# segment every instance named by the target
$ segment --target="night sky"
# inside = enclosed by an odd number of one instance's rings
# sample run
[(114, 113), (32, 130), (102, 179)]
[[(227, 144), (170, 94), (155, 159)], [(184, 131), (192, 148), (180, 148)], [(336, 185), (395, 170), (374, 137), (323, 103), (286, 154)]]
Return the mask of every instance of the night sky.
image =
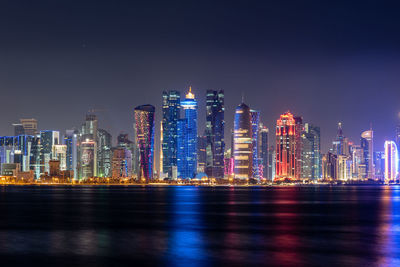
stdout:
[(375, 132), (375, 150), (382, 150), (384, 139), (393, 139), (395, 126), (399, 122), (400, 98), (400, 7), (393, 2), (377, 1), (208, 1), (83, 1), (39, 1), (1, 0), (0, 5), (0, 79), (1, 101), (0, 136), (13, 134), (12, 123), (21, 118), (37, 118), (41, 129), (54, 129), (62, 132), (66, 129), (80, 126), (88, 109), (98, 109), (99, 127), (110, 131), (114, 137), (123, 130), (132, 136), (133, 108), (144, 103), (156, 105), (158, 134), (162, 91), (175, 89), (185, 91), (191, 85), (199, 101), (199, 134), (204, 129), (205, 113), (205, 93), (206, 89), (225, 90), (226, 100), (226, 143), (230, 144), (229, 130), (233, 125), (233, 110), (239, 103), (244, 92), (246, 104), (261, 111), (262, 121), (273, 131), (278, 115), (288, 110), (321, 128), (323, 152), (327, 150), (336, 134), (336, 123), (342, 121), (345, 135), (358, 144), (360, 133), (372, 125)]

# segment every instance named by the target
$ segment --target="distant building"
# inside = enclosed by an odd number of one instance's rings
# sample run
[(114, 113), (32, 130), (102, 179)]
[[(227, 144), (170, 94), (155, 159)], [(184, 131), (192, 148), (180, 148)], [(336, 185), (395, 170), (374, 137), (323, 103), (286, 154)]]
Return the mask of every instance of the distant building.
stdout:
[[(299, 119), (296, 120), (290, 112), (286, 112), (280, 116), (281, 117), (277, 120), (276, 133), (276, 173), (275, 180), (286, 180), (284, 179), (296, 180), (300, 178), (300, 174), (298, 174), (298, 170), (299, 166), (297, 166), (299, 160), (297, 157), (300, 150), (299, 145), (301, 141), (297, 139), (299, 134), (296, 132), (299, 128), (301, 123)], [(301, 159), (301, 153), (300, 155), (300, 161)]]
[(60, 135), (58, 131), (41, 131), (40, 134), (41, 150), (40, 155), (41, 153), (41, 160), (43, 168), (44, 169), (40, 172), (43, 173), (49, 173), (50, 171), (49, 161), (54, 158), (53, 157), (53, 146), (55, 145), (59, 145), (60, 143)]
[(374, 157), (375, 175), (375, 179), (380, 179), (378, 180), (384, 181), (385, 177), (385, 152), (383, 151), (374, 151)]
[(135, 108), (134, 112), (135, 116), (136, 139), (136, 143), (139, 149), (139, 156), (140, 158), (139, 163), (138, 178), (142, 181), (149, 181), (153, 179), (154, 157), (154, 138), (155, 116), (155, 107), (151, 105), (143, 105)]
[(385, 141), (385, 182), (389, 183), (388, 182), (396, 180), (398, 177), (399, 171), (398, 173), (399, 163), (399, 158), (397, 146), (395, 142), (393, 141)]
[(66, 130), (66, 132), (64, 138), (64, 143), (66, 146), (66, 170), (68, 171), (72, 171), (74, 174), (74, 179), (78, 179), (78, 173), (77, 169), (78, 163), (78, 144), (79, 132), (76, 130)]
[(264, 126), (260, 123), (258, 137), (258, 156), (260, 163), (260, 173), (262, 173), (262, 177), (259, 178), (264, 178), (270, 180), (271, 178), (269, 174), (269, 144), (268, 139), (269, 133), (269, 129)]
[(258, 150), (259, 136), (260, 116), (260, 112), (256, 110), (250, 110), (251, 114), (252, 134), (252, 149), (253, 147), (252, 156), (252, 177), (256, 179), (260, 179), (260, 170), (259, 165), (260, 163), (258, 159)]
[(106, 131), (102, 129), (98, 129), (97, 134), (97, 168), (98, 168), (97, 172), (97, 176), (102, 177), (111, 177), (111, 167), (112, 153), (111, 149), (112, 145), (112, 138), (111, 134)]
[(302, 169), (301, 178), (307, 179), (314, 180), (321, 178), (321, 164), (320, 141), (320, 128), (305, 122), (304, 129), (301, 135), (302, 141)]
[(114, 149), (113, 148), (112, 165), (112, 178), (115, 179), (130, 177), (132, 174), (132, 154), (130, 150), (124, 147), (118, 147)]
[(97, 140), (98, 122), (96, 114), (87, 114), (85, 120), (84, 124), (82, 126), (79, 149), (79, 168), (80, 178), (96, 177), (98, 169), (97, 164), (98, 164), (97, 159)]
[(206, 154), (207, 144), (207, 137), (205, 136), (198, 136), (197, 139), (197, 151), (198, 149), (197, 158), (197, 173), (205, 173), (206, 168), (207, 152)]
[(162, 114), (163, 116), (161, 124), (162, 137), (162, 166), (162, 171), (170, 177), (172, 176), (172, 167), (177, 165), (177, 161), (178, 125), (178, 121), (180, 118), (181, 107), (180, 98), (180, 92), (174, 90), (170, 91), (163, 91), (163, 99)]
[(361, 135), (361, 147), (363, 150), (363, 158), (366, 169), (366, 174), (365, 178), (373, 179), (375, 174), (373, 160), (373, 131), (371, 130), (366, 130), (368, 131), (364, 131)]
[(206, 127), (205, 134), (207, 143), (206, 150), (206, 167), (205, 171), (208, 177), (220, 178), (224, 178), (224, 149), (225, 151), (224, 132), (225, 125), (224, 114), (225, 109), (224, 106), (224, 91), (222, 90), (219, 91), (207, 90), (206, 101)]
[(181, 106), (183, 109), (185, 116), (178, 121), (178, 155), (177, 164), (178, 178), (186, 179), (195, 177), (197, 170), (197, 101), (194, 94), (192, 93), (190, 88), (185, 100), (181, 101)]
[(234, 177), (238, 179), (248, 179), (252, 178), (253, 174), (253, 144), (252, 139), (253, 135), (252, 130), (252, 120), (250, 108), (246, 104), (242, 103), (236, 107), (235, 113), (234, 128), (234, 148), (233, 152), (234, 162)]
[(322, 178), (325, 180), (336, 180), (337, 178), (337, 155), (334, 154), (330, 152), (327, 152), (329, 153), (323, 155), (322, 158)]

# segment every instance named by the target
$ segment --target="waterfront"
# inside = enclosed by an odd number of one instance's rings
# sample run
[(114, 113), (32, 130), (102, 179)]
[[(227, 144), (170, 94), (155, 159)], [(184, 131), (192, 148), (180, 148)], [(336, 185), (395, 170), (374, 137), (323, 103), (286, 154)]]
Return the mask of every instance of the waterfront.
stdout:
[(136, 264), (182, 266), (237, 265), (250, 264), (254, 265), (297, 266), (324, 265), (365, 266), (400, 265), (400, 186), (345, 186), (259, 187), (205, 187), (183, 186), (42, 186), (0, 186), (0, 260), (8, 265), (79, 266), (131, 265)]

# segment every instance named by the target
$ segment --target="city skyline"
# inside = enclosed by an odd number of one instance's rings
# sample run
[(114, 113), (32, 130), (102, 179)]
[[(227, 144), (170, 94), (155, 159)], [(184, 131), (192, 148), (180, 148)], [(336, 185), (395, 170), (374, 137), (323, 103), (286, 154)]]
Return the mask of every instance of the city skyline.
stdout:
[[(110, 5), (108, 1), (96, 1), (96, 6), (84, 1), (75, 9), (73, 3), (21, 2), (8, 1), (2, 5), (0, 23), (2, 49), (0, 53), (0, 88), (5, 98), (2, 108), (10, 112), (0, 119), (0, 132), (4, 135), (12, 135), (12, 124), (22, 118), (38, 118), (41, 129), (71, 129), (89, 109), (98, 110), (99, 123), (114, 136), (124, 131), (132, 135), (132, 108), (148, 103), (161, 110), (160, 94), (165, 90), (186, 90), (190, 85), (195, 89), (200, 107), (204, 107), (206, 90), (225, 90), (225, 118), (231, 118), (244, 92), (247, 105), (261, 112), (261, 120), (269, 129), (273, 128), (277, 117), (288, 110), (303, 117), (321, 128), (321, 141), (324, 152), (334, 138), (337, 123), (342, 122), (347, 137), (355, 142), (361, 133), (372, 125), (375, 130), (376, 145), (382, 147), (385, 140), (392, 139), (393, 127), (398, 124), (400, 108), (398, 100), (400, 96), (398, 72), (400, 55), (397, 48), (400, 43), (397, 32), (399, 19), (392, 3), (362, 2), (362, 11), (355, 2), (337, 1), (326, 8), (318, 1), (312, 1), (307, 5), (296, 3), (287, 6), (281, 3), (251, 2), (247, 5), (231, 2), (227, 4), (208, 1), (179, 3), (175, 1), (153, 5), (149, 3), (114, 3)], [(199, 108), (199, 127), (204, 127), (205, 110)], [(229, 129), (233, 129), (233, 121), (227, 119), (225, 139), (229, 140)], [(161, 112), (156, 112), (156, 121), (161, 120)], [(160, 125), (155, 127), (158, 134)]]

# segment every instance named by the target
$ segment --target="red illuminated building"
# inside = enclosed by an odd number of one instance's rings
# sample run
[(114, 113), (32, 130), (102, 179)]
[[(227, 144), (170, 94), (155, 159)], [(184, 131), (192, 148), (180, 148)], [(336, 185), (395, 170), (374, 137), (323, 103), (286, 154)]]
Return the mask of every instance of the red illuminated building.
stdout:
[(284, 180), (296, 180), (300, 179), (301, 161), (300, 163), (301, 147), (299, 138), (302, 126), (302, 121), (301, 117), (294, 117), (290, 112), (286, 112), (280, 116), (281, 117), (277, 120), (276, 133), (276, 170), (275, 181)]

